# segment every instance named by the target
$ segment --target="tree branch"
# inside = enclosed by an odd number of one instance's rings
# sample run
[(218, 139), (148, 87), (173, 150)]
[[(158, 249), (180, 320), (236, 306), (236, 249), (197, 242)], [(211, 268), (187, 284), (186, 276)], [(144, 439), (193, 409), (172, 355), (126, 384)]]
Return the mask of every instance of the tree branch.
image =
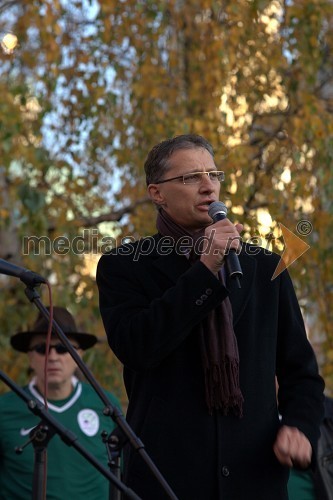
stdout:
[(147, 196), (140, 199), (118, 210), (110, 211), (110, 212), (93, 217), (82, 217), (81, 219), (77, 219), (78, 225), (86, 227), (90, 227), (95, 226), (103, 222), (118, 222), (126, 215), (134, 212), (138, 206), (140, 206), (150, 202), (150, 198)]

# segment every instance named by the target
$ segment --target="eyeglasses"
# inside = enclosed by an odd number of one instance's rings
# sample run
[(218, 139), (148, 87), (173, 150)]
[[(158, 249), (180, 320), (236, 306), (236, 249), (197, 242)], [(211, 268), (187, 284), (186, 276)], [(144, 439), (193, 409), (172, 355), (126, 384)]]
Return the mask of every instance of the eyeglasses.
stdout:
[(213, 170), (208, 172), (195, 172), (189, 173), (179, 176), (155, 182), (155, 184), (159, 184), (175, 180), (182, 179), (183, 184), (199, 184), (202, 180), (204, 175), (207, 175), (209, 179), (213, 182), (223, 182), (225, 178), (225, 175), (223, 171), (217, 171)]
[[(58, 343), (59, 344), (50, 345), (49, 348), (49, 354), (52, 348), (54, 348), (57, 354), (64, 355), (62, 354), (68, 353), (68, 349), (67, 348), (64, 344)], [(30, 348), (29, 351), (33, 351), (39, 353), (37, 354), (45, 355), (46, 353), (46, 343), (40, 343)], [(75, 349), (79, 349), (79, 347), (73, 345), (71, 346)]]

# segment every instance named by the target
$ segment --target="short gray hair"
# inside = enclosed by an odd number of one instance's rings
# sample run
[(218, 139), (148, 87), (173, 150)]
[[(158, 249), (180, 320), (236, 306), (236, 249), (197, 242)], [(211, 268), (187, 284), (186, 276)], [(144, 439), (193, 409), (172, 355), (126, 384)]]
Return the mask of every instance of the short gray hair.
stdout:
[(146, 181), (147, 185), (158, 182), (169, 168), (169, 159), (174, 152), (178, 150), (200, 148), (206, 149), (210, 153), (213, 158), (214, 156), (214, 152), (210, 143), (201, 136), (193, 134), (186, 134), (184, 135), (180, 135), (163, 141), (154, 146), (149, 152), (144, 165), (146, 176)]

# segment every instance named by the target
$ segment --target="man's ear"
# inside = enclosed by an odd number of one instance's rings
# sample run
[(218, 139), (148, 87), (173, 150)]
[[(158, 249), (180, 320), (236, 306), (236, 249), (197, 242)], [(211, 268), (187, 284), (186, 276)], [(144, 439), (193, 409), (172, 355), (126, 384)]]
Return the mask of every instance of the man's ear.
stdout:
[(159, 185), (155, 184), (149, 184), (147, 190), (148, 188), (148, 193), (152, 201), (157, 205), (162, 206), (164, 203), (164, 197), (160, 190)]

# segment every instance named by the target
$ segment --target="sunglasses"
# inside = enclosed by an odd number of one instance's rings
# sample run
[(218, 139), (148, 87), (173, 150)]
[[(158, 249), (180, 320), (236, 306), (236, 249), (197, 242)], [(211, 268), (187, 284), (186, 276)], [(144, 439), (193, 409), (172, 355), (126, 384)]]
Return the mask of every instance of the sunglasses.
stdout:
[[(61, 354), (60, 355), (68, 353), (68, 349), (67, 348), (64, 344), (58, 343), (59, 344), (50, 345), (49, 348), (49, 354), (52, 348), (54, 348), (57, 354)], [(46, 343), (40, 343), (30, 348), (29, 351), (33, 351), (39, 354), (44, 355), (46, 354)], [(73, 345), (71, 346), (75, 349), (79, 349), (79, 347)]]

